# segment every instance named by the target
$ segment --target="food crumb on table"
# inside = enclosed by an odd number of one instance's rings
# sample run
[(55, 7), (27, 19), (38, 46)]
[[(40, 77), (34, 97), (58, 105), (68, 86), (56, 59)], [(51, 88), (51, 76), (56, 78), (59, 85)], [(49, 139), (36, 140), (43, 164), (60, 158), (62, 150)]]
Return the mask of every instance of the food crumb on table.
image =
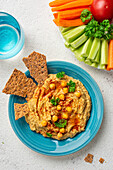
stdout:
[(103, 164), (105, 160), (102, 158), (100, 158), (99, 161), (102, 165)]
[(93, 161), (93, 159), (94, 155), (90, 154), (88, 154), (85, 158), (84, 160), (89, 163), (92, 163)]

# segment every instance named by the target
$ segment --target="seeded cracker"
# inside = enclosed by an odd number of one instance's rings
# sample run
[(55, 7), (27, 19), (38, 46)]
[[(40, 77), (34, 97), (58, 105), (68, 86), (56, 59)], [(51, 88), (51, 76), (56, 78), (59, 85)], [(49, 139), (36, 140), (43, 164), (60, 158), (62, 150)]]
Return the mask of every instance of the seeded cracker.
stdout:
[(27, 78), (25, 74), (20, 71), (16, 69), (14, 69), (14, 70), (8, 81), (5, 86), (5, 87), (2, 92), (8, 94), (12, 94), (17, 95), (23, 97), (27, 97), (27, 100), (29, 100), (33, 95), (35, 88), (36, 90), (36, 85), (31, 78)]
[(27, 103), (22, 104), (14, 103), (15, 116), (15, 120), (17, 120), (22, 117), (29, 113), (29, 108)]
[(94, 156), (92, 154), (88, 154), (85, 158), (84, 160), (89, 163), (92, 163), (93, 159)]
[(48, 76), (47, 65), (46, 60), (46, 56), (43, 55), (39, 53), (34, 51), (34, 52), (31, 53), (28, 57), (24, 57), (23, 60), (23, 61), (28, 69), (29, 69), (30, 73), (30, 74), (36, 81), (36, 83), (37, 81), (39, 85), (42, 85), (45, 80), (46, 80)]

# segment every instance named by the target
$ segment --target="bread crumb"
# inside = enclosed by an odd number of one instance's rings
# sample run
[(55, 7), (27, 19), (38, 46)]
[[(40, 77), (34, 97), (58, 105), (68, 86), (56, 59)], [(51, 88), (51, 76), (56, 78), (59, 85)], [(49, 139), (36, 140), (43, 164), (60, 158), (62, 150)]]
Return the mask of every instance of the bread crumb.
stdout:
[(99, 161), (102, 165), (103, 164), (105, 160), (102, 158), (100, 158)]
[(92, 154), (88, 154), (85, 158), (84, 160), (89, 163), (92, 163), (93, 159), (94, 156)]

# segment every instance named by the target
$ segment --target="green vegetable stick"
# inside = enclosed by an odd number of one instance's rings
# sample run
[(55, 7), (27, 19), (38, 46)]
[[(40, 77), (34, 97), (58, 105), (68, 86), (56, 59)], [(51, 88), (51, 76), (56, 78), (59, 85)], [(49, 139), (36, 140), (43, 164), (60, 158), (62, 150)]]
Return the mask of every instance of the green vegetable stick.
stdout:
[(72, 29), (73, 28), (75, 27), (59, 27), (60, 32), (62, 33), (67, 32), (67, 31)]
[(83, 35), (78, 38), (73, 42), (71, 44), (72, 47), (76, 49), (77, 48), (83, 44), (88, 38), (89, 37), (85, 36), (85, 32)]
[(64, 44), (68, 49), (70, 46), (70, 45), (66, 40)]
[(70, 46), (69, 49), (73, 52), (76, 50), (74, 48)]
[(106, 69), (105, 65), (101, 65), (100, 63), (99, 68), (102, 69)]
[(100, 47), (100, 39), (96, 38), (94, 38), (94, 41), (93, 41), (91, 49), (89, 54), (88, 59), (92, 59), (93, 60), (95, 58), (98, 51)]
[(86, 61), (84, 60), (86, 59), (81, 56), (81, 52), (83, 48), (84, 45), (81, 45), (79, 48), (75, 49), (74, 53), (76, 58), (80, 61)]
[(84, 61), (84, 62), (89, 65), (93, 64), (92, 63), (91, 60), (87, 59)]
[(101, 51), (101, 44), (100, 47), (98, 51), (94, 60), (92, 60), (92, 62), (100, 64), (98, 63), (100, 63)]
[(92, 63), (91, 66), (97, 68), (98, 67), (98, 63)]
[(93, 40), (94, 39), (90, 38), (85, 42), (85, 44), (82, 50), (81, 55), (83, 57), (88, 57), (91, 47)]
[(82, 26), (76, 27), (68, 32), (68, 33), (64, 35), (65, 40), (70, 43), (74, 41), (76, 39), (81, 35), (84, 33), (84, 28), (87, 26), (83, 25)]
[(108, 41), (106, 40), (102, 40), (101, 53), (101, 59), (100, 64), (103, 65), (107, 65), (108, 63)]

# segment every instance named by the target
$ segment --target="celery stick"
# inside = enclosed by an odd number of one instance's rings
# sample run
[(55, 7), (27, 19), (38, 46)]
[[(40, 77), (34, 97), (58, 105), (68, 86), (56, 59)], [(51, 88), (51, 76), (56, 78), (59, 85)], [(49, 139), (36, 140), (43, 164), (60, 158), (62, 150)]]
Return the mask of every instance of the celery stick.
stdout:
[(81, 61), (85, 61), (85, 58), (81, 57), (81, 55), (76, 55), (78, 56), (74, 56), (78, 59), (77, 60)]
[(72, 47), (76, 49), (77, 48), (83, 44), (88, 38), (89, 37), (85, 36), (85, 32), (83, 35), (78, 38), (73, 42), (71, 44)]
[(76, 27), (68, 32), (67, 34), (63, 35), (66, 41), (70, 43), (71, 42), (72, 42), (77, 38), (84, 33), (84, 28), (87, 26), (83, 25), (82, 26)]
[(81, 53), (81, 56), (84, 57), (88, 57), (91, 47), (93, 40), (92, 38), (89, 38), (86, 42)]
[(95, 58), (98, 51), (100, 47), (100, 40), (97, 38), (95, 38), (92, 44), (92, 45), (88, 58), (89, 59), (95, 60), (93, 59)]
[(91, 60), (96, 63), (100, 63), (101, 51), (101, 45), (98, 51), (94, 60)]
[(98, 67), (98, 63), (92, 63), (91, 66), (97, 68)]
[(70, 45), (66, 40), (65, 43), (64, 43), (67, 48), (71, 47), (70, 46)]
[(71, 47), (69, 47), (72, 52), (74, 52), (75, 49), (74, 48), (70, 46)]
[(76, 58), (80, 61), (84, 61), (86, 59), (81, 56), (81, 52), (83, 48), (83, 45), (81, 46), (79, 48), (75, 49), (74, 53)]
[(107, 65), (108, 63), (108, 41), (104, 40), (102, 40), (101, 53), (101, 59), (100, 64), (103, 65)]
[(62, 33), (67, 32), (67, 31), (72, 29), (73, 28), (75, 27), (59, 27), (60, 32)]
[(93, 64), (92, 63), (91, 60), (87, 59), (84, 61), (84, 62), (89, 65)]
[(105, 65), (101, 65), (100, 63), (99, 68), (102, 69), (106, 69)]

